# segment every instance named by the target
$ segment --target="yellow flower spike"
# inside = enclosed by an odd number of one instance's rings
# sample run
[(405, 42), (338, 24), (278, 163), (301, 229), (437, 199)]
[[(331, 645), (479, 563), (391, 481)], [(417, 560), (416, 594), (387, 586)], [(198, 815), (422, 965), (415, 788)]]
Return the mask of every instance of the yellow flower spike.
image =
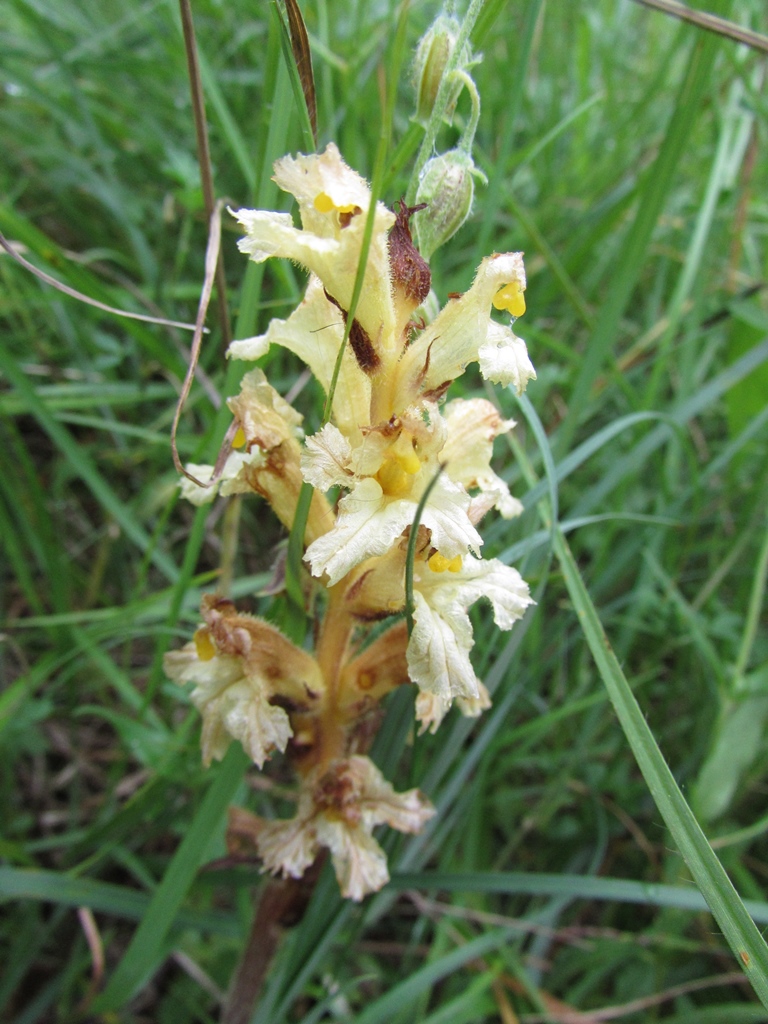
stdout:
[(514, 280), (501, 288), (493, 298), (492, 303), (494, 307), (499, 310), (506, 310), (514, 317), (522, 316), (526, 310), (526, 306), (525, 301), (521, 287), (518, 281)]
[(430, 569), (435, 572), (440, 573), (447, 571), (455, 573), (461, 571), (462, 565), (462, 556), (458, 555), (451, 559), (447, 558), (438, 552), (435, 552), (428, 560), (428, 564)]
[(246, 436), (244, 431), (241, 426), (236, 431), (232, 440), (232, 447), (238, 449), (244, 447), (246, 443)]
[(204, 627), (197, 630), (194, 635), (193, 639), (197, 655), (200, 661), (206, 662), (211, 660), (217, 655), (217, 650), (208, 630)]

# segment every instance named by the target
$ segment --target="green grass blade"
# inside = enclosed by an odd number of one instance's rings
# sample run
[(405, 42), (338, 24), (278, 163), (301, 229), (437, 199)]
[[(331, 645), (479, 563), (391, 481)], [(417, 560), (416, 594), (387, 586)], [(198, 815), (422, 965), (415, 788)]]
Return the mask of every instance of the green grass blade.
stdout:
[(412, 1005), (414, 999), (472, 960), (483, 956), (504, 945), (515, 931), (510, 928), (500, 928), (486, 933), (453, 950), (449, 953), (413, 973), (408, 979), (395, 986), (384, 996), (374, 1002), (356, 1018), (356, 1024), (377, 1024), (391, 1020), (393, 1015), (402, 1012)]
[(555, 552), (561, 566), (567, 588), (594, 659), (626, 736), (662, 817), (734, 954), (764, 1006), (768, 1007), (768, 947), (707, 840), (683, 796), (660, 750), (615, 656), (568, 545), (561, 532), (556, 530), (554, 540)]
[[(686, 149), (691, 132), (696, 122), (696, 114), (711, 84), (712, 69), (720, 41), (717, 37), (702, 34), (695, 43), (686, 74), (677, 97), (674, 112), (667, 126), (658, 156), (646, 173), (647, 187), (643, 188), (639, 207), (622, 249), (622, 262), (614, 275), (601, 309), (570, 399), (568, 411), (558, 436), (559, 451), (566, 451), (587, 405), (591, 388), (616, 337), (616, 331), (638, 281), (654, 228), (668, 198), (678, 164)], [(726, 12), (729, 4), (719, 4)]]
[(239, 745), (233, 744), (216, 772), (215, 777), (179, 848), (174, 855), (128, 948), (103, 993), (93, 1007), (94, 1012), (105, 1012), (116, 1009), (125, 1004), (148, 980), (161, 965), (165, 956), (166, 938), (173, 921), (187, 894), (208, 847), (209, 839), (216, 831), (230, 801), (241, 780), (246, 763), (245, 755)]
[[(693, 912), (706, 911), (709, 907), (700, 891), (695, 888), (609, 877), (578, 874), (551, 874), (531, 872), (455, 872), (428, 871), (420, 873), (394, 872), (389, 885), (400, 891), (415, 888), (424, 891), (499, 893), (514, 895), (547, 896), (574, 899), (613, 901), (653, 907), (670, 907)], [(754, 920), (762, 924), (768, 924), (768, 903), (749, 899), (745, 904)]]
[[(138, 522), (124, 502), (115, 493), (84, 450), (58, 421), (40, 398), (29, 380), (8, 351), (0, 347), (0, 368), (22, 398), (28, 411), (36, 418), (76, 474), (88, 486), (107, 514), (117, 522), (129, 538), (144, 552), (152, 548), (151, 537)], [(178, 570), (169, 556), (155, 547), (151, 554), (151, 560), (169, 581), (174, 581), (178, 576)]]

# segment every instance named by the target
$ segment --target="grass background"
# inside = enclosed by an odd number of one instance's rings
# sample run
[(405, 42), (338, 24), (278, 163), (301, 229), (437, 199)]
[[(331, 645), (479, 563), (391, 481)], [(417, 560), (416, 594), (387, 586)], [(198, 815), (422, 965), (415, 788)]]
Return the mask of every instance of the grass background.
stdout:
[[(527, 506), (520, 521), (485, 523), (486, 551), (519, 565), (539, 604), (510, 635), (497, 633), (486, 608), (476, 609), (475, 667), (495, 692), (495, 708), (477, 722), (449, 718), (437, 736), (408, 741), (411, 708), (394, 700), (374, 755), (398, 785), (419, 784), (442, 810), (429, 831), (416, 839), (387, 836), (393, 883), (362, 907), (340, 904), (333, 878), (323, 875), (303, 923), (286, 937), (255, 1021), (557, 1021), (569, 1007), (594, 1020), (752, 1023), (768, 1016), (738, 968), (750, 966), (757, 991), (768, 982), (754, 935), (730, 953), (677, 850), (686, 845), (659, 810), (635, 761), (643, 716), (728, 873), (762, 927), (766, 924), (768, 641), (761, 612), (767, 568), (768, 354), (765, 58), (622, 0), (561, 3), (488, 1), (472, 35), (485, 60), (474, 70), (483, 104), (474, 157), (489, 179), (465, 228), (432, 259), (436, 294), (465, 290), (488, 251), (526, 250), (528, 312), (519, 325), (539, 375), (522, 406), (503, 388), (493, 398), (520, 425), (511, 446), (497, 442), (498, 468)], [(254, 866), (203, 866), (223, 856), (224, 811), (230, 801), (265, 814), (288, 814), (289, 775), (277, 763), (266, 777), (247, 773), (237, 751), (206, 773), (199, 764), (198, 715), (161, 673), (161, 656), (195, 629), (200, 593), (215, 586), (228, 521), (225, 503), (197, 511), (179, 500), (167, 439), (189, 336), (101, 314), (53, 291), (0, 256), (0, 431), (3, 630), (0, 648), (0, 855), (0, 1015), (11, 1021), (213, 1022), (248, 930), (257, 875)], [(86, 294), (122, 307), (192, 321), (202, 279), (206, 232), (182, 39), (175, 4), (9, 0), (0, 13), (0, 229), (33, 263)], [(217, 192), (237, 204), (289, 209), (269, 177), (273, 159), (300, 146), (299, 122), (270, 7), (233, 0), (194, 4)], [(302, 5), (315, 58), (321, 141), (336, 140), (349, 165), (370, 176), (379, 135), (379, 72), (403, 61), (439, 8), (415, 2), (407, 13), (406, 51), (396, 53), (396, 4), (312, 1)], [(223, 250), (237, 338), (287, 314), (302, 292), (302, 273), (284, 263), (247, 267), (227, 226)], [(279, 619), (282, 601), (262, 596), (282, 533), (257, 499), (242, 503), (234, 593), (246, 608)], [(224, 427), (215, 402), (236, 390), (237, 370), (227, 373), (214, 314), (201, 361), (211, 385), (195, 387), (179, 432), (181, 457), (197, 461), (214, 453)], [(405, 193), (421, 130), (410, 124), (414, 95), (405, 75), (399, 84), (384, 196), (390, 203)], [(764, 31), (763, 0), (709, 3), (707, 8)], [(275, 349), (265, 367), (282, 394), (294, 386), (301, 368)], [(616, 652), (617, 665), (598, 662), (590, 597)], [(322, 417), (322, 396), (309, 384), (296, 399), (311, 431)], [(626, 678), (642, 709), (641, 721), (616, 720)], [(438, 147), (450, 148), (469, 109), (466, 95)], [(465, 374), (451, 394), (485, 394), (480, 377)]]

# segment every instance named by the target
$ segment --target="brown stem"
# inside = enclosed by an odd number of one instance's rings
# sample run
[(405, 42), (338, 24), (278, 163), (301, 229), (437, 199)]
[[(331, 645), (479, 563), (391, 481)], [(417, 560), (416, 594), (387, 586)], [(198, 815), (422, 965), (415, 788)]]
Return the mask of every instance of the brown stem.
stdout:
[(316, 647), (316, 658), (322, 672), (327, 688), (324, 710), (321, 715), (319, 734), (316, 753), (313, 759), (314, 764), (324, 764), (347, 754), (347, 723), (341, 708), (343, 703), (339, 692), (342, 671), (347, 661), (349, 640), (353, 627), (353, 619), (346, 609), (344, 601), (346, 588), (343, 581), (329, 589), (329, 599)]
[(322, 853), (301, 879), (271, 879), (262, 889), (255, 912), (248, 941), (232, 981), (220, 1024), (248, 1024), (251, 1018), (271, 964), (285, 930), (299, 923), (305, 912), (321, 870), (325, 857)]

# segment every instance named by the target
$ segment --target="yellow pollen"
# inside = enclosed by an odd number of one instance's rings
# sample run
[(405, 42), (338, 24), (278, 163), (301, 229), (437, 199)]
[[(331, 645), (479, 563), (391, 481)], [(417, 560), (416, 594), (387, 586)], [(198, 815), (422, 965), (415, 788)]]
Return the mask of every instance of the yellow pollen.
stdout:
[(217, 651), (214, 643), (207, 628), (202, 627), (195, 632), (193, 639), (195, 646), (197, 655), (200, 660), (206, 662), (212, 660), (216, 655)]
[(325, 193), (319, 193), (314, 200), (314, 205), (316, 210), (321, 213), (330, 213), (334, 208), (333, 200)]
[(517, 317), (522, 316), (526, 310), (526, 306), (522, 288), (516, 279), (501, 288), (494, 296), (492, 302), (495, 309), (502, 310), (507, 310), (512, 316)]
[(356, 208), (355, 203), (337, 206), (328, 194), (321, 192), (315, 197), (314, 202), (315, 209), (319, 212), (324, 214), (329, 213), (335, 210), (340, 213), (352, 213)]
[(241, 426), (236, 431), (232, 440), (232, 444), (233, 448), (242, 448), (246, 443), (246, 436), (244, 431)]
[(421, 461), (414, 450), (412, 437), (407, 431), (403, 431), (391, 448), (391, 454), (405, 473), (412, 475), (418, 473), (421, 467)]
[(436, 551), (428, 560), (428, 565), (432, 571), (440, 573), (446, 571), (455, 573), (460, 571), (462, 567), (462, 556), (458, 555), (450, 560)]
[(410, 490), (413, 482), (412, 475), (405, 472), (394, 458), (387, 457), (377, 473), (376, 477), (386, 495), (396, 497), (401, 497), (407, 494)]

